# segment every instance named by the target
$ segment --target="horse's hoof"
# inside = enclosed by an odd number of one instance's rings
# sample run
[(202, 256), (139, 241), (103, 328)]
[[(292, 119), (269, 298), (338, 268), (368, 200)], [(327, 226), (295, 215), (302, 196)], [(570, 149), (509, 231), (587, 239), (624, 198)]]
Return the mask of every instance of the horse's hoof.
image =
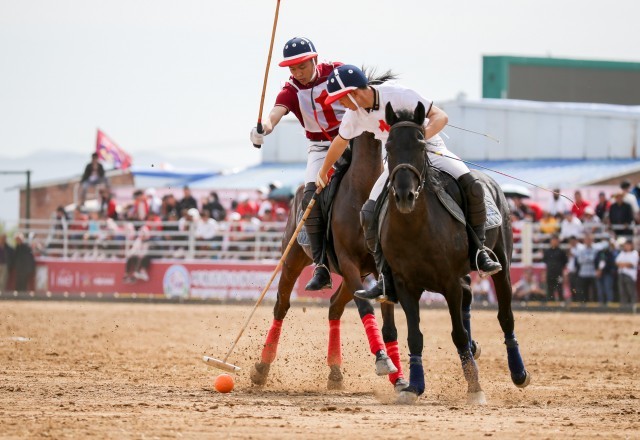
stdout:
[(408, 381), (406, 379), (402, 378), (398, 378), (395, 383), (394, 388), (394, 389), (396, 393), (400, 393), (402, 391), (410, 385)]
[(380, 350), (376, 356), (376, 374), (379, 376), (385, 376), (394, 373), (398, 371), (392, 361), (389, 357), (384, 351), (385, 350)]
[(259, 386), (263, 386), (266, 382), (270, 368), (270, 364), (260, 362), (256, 362), (251, 370), (250, 377), (253, 384)]
[(398, 394), (396, 402), (399, 404), (408, 405), (413, 405), (418, 399), (418, 394), (409, 387), (407, 390), (400, 391)]
[(472, 341), (472, 345), (471, 349), (474, 359), (477, 360), (480, 358), (481, 352), (481, 347), (477, 341)]
[(531, 375), (526, 369), (524, 372), (524, 377), (517, 377), (513, 375), (512, 376), (512, 380), (515, 385), (519, 388), (524, 388), (528, 386), (530, 384), (531, 380)]
[(343, 376), (340, 370), (340, 366), (336, 365), (332, 365), (330, 368), (330, 373), (328, 378), (327, 387), (328, 390), (341, 390), (344, 388), (343, 383)]
[(469, 392), (467, 395), (467, 404), (472, 405), (483, 405), (487, 404), (485, 395), (483, 391), (479, 391), (477, 392)]

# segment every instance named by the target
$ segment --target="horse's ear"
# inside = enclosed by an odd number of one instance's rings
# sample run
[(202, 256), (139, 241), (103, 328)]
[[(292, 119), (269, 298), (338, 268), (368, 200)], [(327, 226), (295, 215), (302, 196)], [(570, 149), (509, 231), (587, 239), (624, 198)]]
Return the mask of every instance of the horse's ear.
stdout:
[(385, 118), (388, 125), (393, 125), (397, 122), (398, 118), (392, 106), (391, 102), (386, 103), (385, 112)]
[(419, 101), (417, 106), (414, 112), (414, 122), (419, 125), (422, 126), (424, 122), (426, 116), (425, 111), (425, 107), (422, 102)]

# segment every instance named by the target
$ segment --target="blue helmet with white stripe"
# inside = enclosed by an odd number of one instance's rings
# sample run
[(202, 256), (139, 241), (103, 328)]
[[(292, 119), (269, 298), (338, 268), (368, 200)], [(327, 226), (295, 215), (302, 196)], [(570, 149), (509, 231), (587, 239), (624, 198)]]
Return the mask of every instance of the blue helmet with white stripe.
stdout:
[(278, 66), (285, 67), (301, 63), (303, 62), (317, 57), (318, 55), (314, 45), (309, 39), (302, 37), (294, 37), (285, 44), (283, 51), (283, 59)]
[(328, 95), (324, 103), (328, 105), (338, 100), (352, 91), (358, 88), (365, 87), (368, 85), (368, 79), (361, 69), (353, 65), (343, 65), (334, 69), (327, 79), (327, 90)]

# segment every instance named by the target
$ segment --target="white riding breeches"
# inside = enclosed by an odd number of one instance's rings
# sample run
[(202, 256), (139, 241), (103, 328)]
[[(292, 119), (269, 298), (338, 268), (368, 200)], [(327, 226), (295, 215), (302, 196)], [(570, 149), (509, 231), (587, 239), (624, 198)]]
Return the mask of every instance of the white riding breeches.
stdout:
[(314, 142), (309, 145), (308, 150), (307, 164), (305, 174), (305, 184), (310, 183), (315, 183), (317, 174), (321, 168), (328, 151), (330, 144), (327, 140), (320, 142)]
[[(436, 146), (430, 144), (429, 149), (428, 156), (432, 166), (448, 173), (458, 180), (462, 175), (471, 172), (465, 163), (459, 160), (458, 156), (450, 152), (443, 144)], [(384, 187), (386, 181), (389, 176), (389, 172), (387, 163), (385, 160), (383, 172), (374, 185), (370, 193), (369, 199), (374, 201), (378, 199)], [(444, 157), (433, 153), (430, 151), (436, 151), (436, 152), (449, 157)]]

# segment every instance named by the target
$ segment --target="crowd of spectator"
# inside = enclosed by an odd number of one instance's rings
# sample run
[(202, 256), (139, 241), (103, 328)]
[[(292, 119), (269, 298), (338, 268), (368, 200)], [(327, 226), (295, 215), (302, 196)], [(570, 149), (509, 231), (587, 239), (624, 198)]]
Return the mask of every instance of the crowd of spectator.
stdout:
[(610, 195), (600, 192), (597, 201), (592, 202), (583, 198), (581, 191), (574, 192), (574, 204), (560, 196), (557, 189), (544, 210), (541, 205), (520, 197), (509, 197), (514, 240), (518, 242), (524, 222), (532, 222), (540, 233), (533, 240), (543, 251), (541, 260), (546, 268), (540, 277), (530, 268), (525, 269), (523, 276), (513, 284), (513, 294), (515, 300), (568, 300), (580, 302), (598, 302), (603, 305), (618, 301), (635, 309), (637, 301), (637, 290), (638, 254), (634, 240), (634, 226), (640, 224), (639, 204), (640, 190), (623, 180), (618, 191)]

